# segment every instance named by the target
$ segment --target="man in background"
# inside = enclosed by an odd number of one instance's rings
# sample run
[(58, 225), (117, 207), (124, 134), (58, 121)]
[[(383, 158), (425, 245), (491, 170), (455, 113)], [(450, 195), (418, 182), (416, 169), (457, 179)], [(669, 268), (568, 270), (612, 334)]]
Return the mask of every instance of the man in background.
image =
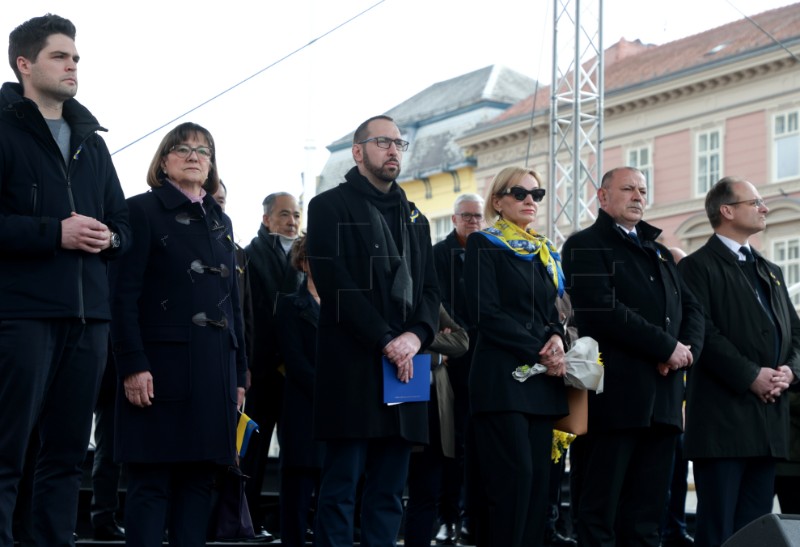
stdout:
[[(442, 493), (439, 509), (440, 526), (435, 538), (438, 545), (453, 545), (460, 536), (462, 543), (471, 543), (475, 536), (470, 523), (470, 504), (478, 496), (479, 486), (473, 478), (477, 473), (477, 465), (472, 436), (469, 432), (468, 382), (470, 366), (477, 336), (477, 327), (469, 320), (463, 274), (465, 246), (468, 235), (483, 228), (483, 217), (484, 199), (476, 194), (466, 193), (458, 196), (454, 203), (454, 212), (451, 218), (454, 228), (445, 239), (432, 246), (439, 288), (445, 310), (467, 333), (469, 340), (469, 350), (463, 355), (448, 360), (447, 371), (454, 394), (455, 458), (445, 458)], [(457, 532), (459, 517), (462, 523)]]
[[(265, 519), (260, 507), (260, 499), (273, 429), (278, 422), (283, 402), (284, 374), (282, 358), (280, 354), (275, 319), (277, 302), (281, 296), (295, 292), (301, 282), (301, 274), (292, 267), (289, 253), (293, 242), (298, 236), (300, 225), (300, 211), (296, 198), (287, 192), (276, 192), (264, 198), (262, 222), (257, 235), (245, 249), (252, 300), (253, 322), (252, 353), (247, 357), (250, 364), (251, 384), (246, 396), (246, 412), (259, 426), (260, 434), (252, 439), (252, 443), (241, 463), (242, 471), (250, 477), (246, 485), (246, 493), (253, 521), (257, 528)], [(256, 534), (267, 541), (272, 536), (265, 528)]]

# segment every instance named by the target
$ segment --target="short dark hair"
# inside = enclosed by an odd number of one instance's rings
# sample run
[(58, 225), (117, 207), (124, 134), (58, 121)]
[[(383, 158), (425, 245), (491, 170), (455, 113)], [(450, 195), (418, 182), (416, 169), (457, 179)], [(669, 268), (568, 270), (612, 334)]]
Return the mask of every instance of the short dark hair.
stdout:
[(356, 130), (354, 134), (353, 140), (353, 144), (357, 144), (361, 141), (369, 137), (368, 127), (371, 122), (377, 120), (385, 120), (394, 123), (394, 119), (386, 115), (377, 115), (379, 116), (374, 116), (361, 123)]
[(641, 176), (646, 178), (644, 174), (640, 169), (630, 166), (623, 166), (614, 168), (606, 172), (603, 176), (601, 180), (601, 188), (607, 188), (616, 173), (620, 171), (632, 171), (641, 175)]
[(291, 265), (296, 271), (300, 272), (304, 271), (303, 264), (307, 258), (306, 241), (306, 235), (303, 234), (296, 238), (292, 244), (290, 252), (291, 261)]
[(212, 195), (218, 190), (220, 180), (216, 163), (216, 150), (213, 137), (208, 130), (197, 124), (190, 122), (186, 122), (177, 126), (165, 135), (151, 161), (147, 174), (147, 182), (150, 187), (161, 187), (166, 177), (166, 173), (162, 170), (161, 163), (162, 159), (168, 155), (174, 146), (185, 142), (194, 136), (203, 136), (212, 152), (209, 164), (208, 179), (202, 184), (205, 191)]
[(262, 202), (264, 214), (268, 216), (272, 214), (272, 209), (277, 198), (281, 197), (286, 196), (294, 198), (293, 194), (286, 192), (276, 192), (268, 195)]
[(45, 46), (49, 37), (54, 34), (64, 34), (74, 41), (76, 34), (76, 28), (72, 22), (60, 16), (49, 13), (43, 16), (33, 18), (16, 27), (9, 35), (9, 63), (19, 82), (22, 83), (22, 77), (17, 67), (17, 58), (23, 57), (33, 62), (37, 59), (38, 55)]
[(722, 222), (722, 217), (720, 211), (721, 206), (735, 201), (734, 185), (738, 183), (744, 182), (744, 179), (737, 177), (724, 177), (711, 187), (707, 193), (705, 200), (705, 207), (706, 213), (712, 228), (716, 228), (720, 226)]

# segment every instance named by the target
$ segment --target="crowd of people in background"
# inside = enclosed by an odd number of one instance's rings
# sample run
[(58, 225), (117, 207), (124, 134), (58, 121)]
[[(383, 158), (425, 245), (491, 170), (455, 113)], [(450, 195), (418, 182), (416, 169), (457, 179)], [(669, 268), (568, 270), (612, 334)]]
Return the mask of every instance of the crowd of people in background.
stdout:
[[(800, 370), (800, 323), (780, 269), (749, 245), (749, 238), (765, 230), (768, 208), (752, 181), (726, 176), (709, 189), (704, 206), (713, 232), (705, 245), (689, 255), (663, 245), (661, 230), (644, 220), (647, 186), (643, 172), (623, 165), (605, 172), (597, 193), (599, 208), (594, 223), (568, 237), (562, 249), (532, 228), (549, 186), (539, 172), (527, 167), (507, 167), (495, 176), (484, 195), (456, 195), (450, 235), (433, 246), (428, 219), (397, 182), (408, 143), (392, 117), (372, 116), (354, 130), (353, 165), (339, 185), (310, 200), (305, 234), (297, 197), (282, 191), (266, 196), (258, 235), (244, 248), (237, 245), (216, 160), (217, 144), (208, 128), (183, 122), (165, 133), (146, 171), (147, 190), (125, 200), (97, 119), (76, 100), (78, 56), (72, 22), (51, 14), (29, 20), (10, 33), (9, 59), (20, 83), (5, 83), (0, 92), (0, 545), (74, 546), (80, 480), (94, 415), (96, 444), (91, 511), (95, 537), (136, 546), (203, 546), (209, 537), (217, 486), (228, 468), (239, 467), (246, 476), (246, 516), (255, 526), (249, 540), (295, 546), (404, 545), (553, 546), (718, 547), (747, 524), (771, 512), (776, 491), (784, 513), (798, 513), (797, 422), (790, 428)], [(588, 393), (588, 431), (570, 447), (570, 527), (556, 528), (564, 462), (552, 461), (553, 425), (570, 412), (564, 383), (570, 346), (578, 336), (597, 340), (604, 365), (604, 391)], [(279, 441), (280, 519), (271, 531), (261, 499), (273, 428)], [(387, 405), (383, 385), (388, 381), (410, 382), (422, 373), (427, 399)], [(694, 541), (683, 516), (687, 460), (692, 460), (698, 500)], [(242, 458), (237, 451), (237, 428), (243, 409), (261, 428)], [(120, 463), (127, 479), (123, 518), (119, 513)], [(414, 364), (420, 354), (430, 355), (430, 370)]]

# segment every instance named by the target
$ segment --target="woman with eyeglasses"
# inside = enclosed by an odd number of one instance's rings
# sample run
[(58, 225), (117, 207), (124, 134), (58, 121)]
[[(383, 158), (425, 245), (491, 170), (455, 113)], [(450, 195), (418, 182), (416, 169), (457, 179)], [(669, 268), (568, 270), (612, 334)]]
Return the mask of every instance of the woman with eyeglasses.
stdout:
[(483, 214), (490, 227), (468, 236), (464, 272), (470, 316), (477, 324), (478, 335), (469, 378), (470, 401), (480, 474), (487, 502), (478, 518), (478, 544), (498, 547), (535, 546), (543, 544), (547, 505), (553, 422), (568, 413), (563, 376), (565, 372), (564, 333), (555, 303), (565, 290), (559, 255), (550, 240), (530, 229), (546, 192), (536, 171), (524, 168), (508, 167), (494, 177)]
[(116, 412), (115, 459), (127, 463), (128, 480), (125, 513), (126, 545), (147, 547), (161, 545), (166, 528), (170, 545), (205, 546), (214, 477), (222, 466), (234, 465), (237, 410), (243, 400), (247, 369), (231, 222), (212, 196), (219, 186), (214, 140), (208, 130), (194, 123), (184, 123), (169, 131), (158, 146), (146, 176), (150, 191), (127, 199), (134, 238), (130, 250), (115, 263), (112, 272), (112, 341), (119, 379)]

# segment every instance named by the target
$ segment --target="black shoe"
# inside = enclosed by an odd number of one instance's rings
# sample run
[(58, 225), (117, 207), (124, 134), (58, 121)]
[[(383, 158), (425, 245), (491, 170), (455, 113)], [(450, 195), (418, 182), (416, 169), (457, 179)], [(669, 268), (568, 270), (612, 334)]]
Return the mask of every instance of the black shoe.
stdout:
[(475, 540), (474, 535), (466, 526), (462, 525), (459, 532), (457, 544), (460, 545), (475, 545)]
[(546, 532), (545, 535), (544, 545), (550, 547), (577, 547), (577, 542), (576, 540), (562, 535), (556, 531)]
[(255, 536), (247, 540), (248, 542), (257, 543), (270, 543), (274, 541), (275, 537), (263, 527), (255, 532)]
[(455, 545), (456, 535), (456, 529), (455, 524), (445, 524), (447, 523), (441, 525), (435, 537), (436, 543), (438, 545)]
[(663, 539), (661, 543), (662, 547), (692, 547), (694, 544), (694, 538), (685, 532), (683, 535), (672, 538), (667, 538)]
[(95, 526), (93, 532), (93, 539), (101, 541), (123, 541), (125, 538), (125, 530), (115, 522), (113, 521), (106, 524)]

